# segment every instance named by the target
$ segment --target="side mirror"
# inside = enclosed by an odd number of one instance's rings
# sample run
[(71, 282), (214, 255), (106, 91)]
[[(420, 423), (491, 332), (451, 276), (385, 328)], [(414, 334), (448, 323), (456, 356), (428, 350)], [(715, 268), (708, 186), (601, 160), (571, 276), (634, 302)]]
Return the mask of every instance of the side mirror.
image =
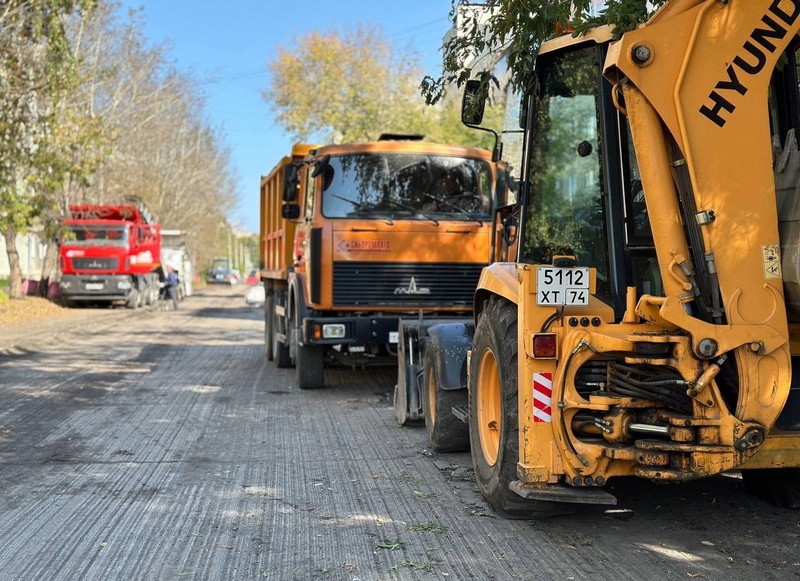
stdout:
[(300, 208), (299, 204), (293, 203), (286, 203), (282, 205), (282, 218), (289, 220), (297, 220), (300, 216)]
[(283, 202), (294, 202), (297, 198), (297, 190), (299, 182), (298, 166), (294, 164), (289, 164), (284, 167), (284, 179)]
[(311, 173), (311, 177), (314, 178), (318, 177), (321, 174), (329, 167), (331, 155), (325, 155), (314, 163), (314, 168)]
[(467, 80), (465, 87), (462, 102), (461, 118), (463, 123), (468, 126), (479, 125), (482, 121), (485, 110), (486, 101), (488, 96), (487, 91), (487, 87), (478, 80)]

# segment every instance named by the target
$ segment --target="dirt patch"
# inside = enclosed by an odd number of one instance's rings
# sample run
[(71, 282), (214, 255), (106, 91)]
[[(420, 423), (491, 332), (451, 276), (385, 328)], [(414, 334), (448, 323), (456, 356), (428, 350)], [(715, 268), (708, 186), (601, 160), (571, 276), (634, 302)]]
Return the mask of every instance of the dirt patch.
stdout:
[(38, 297), (24, 297), (20, 299), (6, 299), (0, 303), (0, 325), (15, 323), (35, 319), (39, 319), (64, 316), (69, 314), (69, 310), (47, 299)]

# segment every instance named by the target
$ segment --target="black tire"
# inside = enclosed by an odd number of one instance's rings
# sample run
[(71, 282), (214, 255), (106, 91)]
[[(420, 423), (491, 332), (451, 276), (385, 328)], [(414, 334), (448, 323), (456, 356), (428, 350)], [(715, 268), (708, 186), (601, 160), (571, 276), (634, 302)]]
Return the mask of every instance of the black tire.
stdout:
[[(510, 482), (517, 480), (517, 465), (519, 454), (518, 431), (518, 375), (517, 306), (499, 297), (492, 297), (478, 320), (473, 343), (470, 372), (469, 399), (470, 421), (469, 428), (472, 457), (476, 481), (483, 496), (499, 515), (505, 518), (538, 518), (564, 513), (567, 507), (559, 503), (524, 499), (509, 489)], [(482, 430), (481, 421), (487, 426)]]
[(452, 413), (452, 407), (457, 406), (466, 406), (468, 402), (468, 393), (465, 389), (453, 390), (439, 389), (439, 372), (434, 360), (433, 348), (426, 351), (423, 363), (422, 398), (423, 413), (426, 427), (432, 449), (438, 452), (449, 452), (464, 451), (470, 448), (469, 426)]
[(273, 361), (274, 355), (273, 335), (275, 311), (275, 298), (273, 294), (271, 294), (266, 297), (264, 307), (265, 335), (264, 333), (265, 356), (268, 361)]
[(132, 288), (127, 298), (126, 303), (126, 307), (130, 309), (135, 309), (139, 307), (141, 299), (141, 295), (137, 289)]
[[(308, 343), (301, 345), (300, 340), (302, 333), (302, 328), (299, 320), (295, 320), (295, 330), (294, 337), (296, 341), (295, 376), (295, 384), (297, 388), (302, 390), (313, 389), (318, 389), (324, 387), (324, 352), (321, 346), (312, 345)], [(295, 317), (299, 316), (299, 309), (295, 309)]]
[(744, 487), (751, 494), (781, 508), (796, 509), (800, 508), (800, 468), (781, 468), (779, 469), (750, 469), (741, 470)]

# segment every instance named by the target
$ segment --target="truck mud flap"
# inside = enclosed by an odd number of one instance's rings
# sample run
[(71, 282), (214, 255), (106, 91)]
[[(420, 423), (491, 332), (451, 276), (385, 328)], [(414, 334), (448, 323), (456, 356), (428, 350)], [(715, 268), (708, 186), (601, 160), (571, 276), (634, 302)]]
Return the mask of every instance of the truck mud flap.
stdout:
[(439, 388), (446, 390), (466, 389), (466, 366), (467, 354), (471, 346), (474, 333), (474, 325), (471, 320), (467, 322), (445, 323), (432, 326), (427, 330), (431, 341), (428, 346), (438, 371)]

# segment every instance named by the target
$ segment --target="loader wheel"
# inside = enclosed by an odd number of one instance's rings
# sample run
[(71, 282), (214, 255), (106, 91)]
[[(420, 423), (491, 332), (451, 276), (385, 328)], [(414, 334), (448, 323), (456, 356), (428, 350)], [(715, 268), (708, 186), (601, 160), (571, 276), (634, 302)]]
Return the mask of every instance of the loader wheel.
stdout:
[(470, 370), (469, 403), (470, 418), (469, 429), (471, 449), (476, 481), (483, 496), (499, 515), (505, 518), (537, 518), (564, 513), (570, 506), (552, 502), (526, 500), (511, 491), (508, 485), (517, 478), (517, 465), (519, 453), (518, 430), (518, 377), (517, 306), (499, 297), (492, 297), (479, 318), (474, 336)]
[[(295, 383), (298, 388), (302, 390), (307, 389), (318, 389), (324, 387), (324, 356), (323, 347), (306, 343), (301, 346), (302, 332), (301, 322), (296, 318), (295, 321), (295, 339), (296, 343), (295, 366)], [(299, 317), (299, 309), (295, 309), (295, 317)]]
[(271, 294), (265, 298), (264, 312), (265, 330), (264, 336), (265, 354), (267, 361), (271, 361), (274, 359), (273, 340), (275, 309), (274, 310), (275, 300), (274, 295)]
[(428, 349), (425, 354), (423, 365), (423, 372), (422, 401), (425, 423), (431, 445), (436, 452), (452, 452), (469, 450), (469, 426), (452, 413), (452, 408), (459, 405), (463, 406), (467, 405), (468, 395), (465, 390), (445, 390), (439, 388), (439, 372), (434, 360), (433, 349)]
[(745, 489), (751, 494), (781, 508), (800, 509), (800, 468), (781, 468), (779, 469), (741, 469)]

